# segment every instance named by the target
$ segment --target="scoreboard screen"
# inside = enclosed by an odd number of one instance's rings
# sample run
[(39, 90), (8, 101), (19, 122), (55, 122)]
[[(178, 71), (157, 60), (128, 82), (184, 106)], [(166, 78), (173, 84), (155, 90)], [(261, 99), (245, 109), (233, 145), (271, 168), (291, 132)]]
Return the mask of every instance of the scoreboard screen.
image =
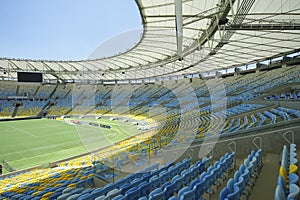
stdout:
[(18, 82), (33, 82), (38, 83), (43, 82), (43, 75), (42, 73), (28, 72), (17, 72)]

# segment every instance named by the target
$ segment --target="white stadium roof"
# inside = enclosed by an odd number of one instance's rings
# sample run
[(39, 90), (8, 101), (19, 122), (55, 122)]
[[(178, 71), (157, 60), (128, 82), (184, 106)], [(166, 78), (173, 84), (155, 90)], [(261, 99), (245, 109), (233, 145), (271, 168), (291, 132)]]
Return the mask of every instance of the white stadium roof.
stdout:
[(139, 79), (200, 73), (240, 66), (262, 60), (274, 56), (279, 56), (284, 53), (298, 51), (300, 47), (300, 1), (296, 0), (136, 0), (142, 18), (144, 30), (143, 36), (138, 44), (130, 50), (117, 56), (93, 60), (69, 61), (25, 60), (0, 58), (0, 71), (5, 72), (5, 77), (16, 77), (16, 71), (39, 71), (44, 73), (44, 79), (79, 80), (116, 80)]

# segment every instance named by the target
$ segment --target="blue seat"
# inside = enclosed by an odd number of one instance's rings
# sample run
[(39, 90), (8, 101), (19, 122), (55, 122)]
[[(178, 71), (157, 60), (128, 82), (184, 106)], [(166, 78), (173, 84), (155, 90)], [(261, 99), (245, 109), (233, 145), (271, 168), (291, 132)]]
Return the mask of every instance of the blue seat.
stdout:
[[(212, 193), (211, 186), (212, 185), (214, 181), (214, 177), (215, 175), (213, 174), (213, 170), (210, 174), (207, 174), (205, 178), (206, 180), (204, 183), (204, 187), (206, 192), (210, 194)], [(201, 180), (201, 177), (200, 178)]]
[(241, 196), (244, 192), (246, 189), (245, 190), (245, 185), (243, 177), (239, 177), (238, 181), (236, 182), (235, 182), (234, 186), (237, 186), (239, 189), (239, 196)]
[(128, 181), (126, 182), (131, 182), (135, 177), (136, 179), (136, 174), (128, 174), (125, 179)]
[(121, 192), (122, 191), (116, 188), (108, 192), (106, 196), (110, 198), (111, 199), (115, 197), (116, 196), (120, 195)]
[(237, 186), (234, 186), (234, 191), (233, 192), (228, 194), (227, 197), (228, 200), (240, 200), (239, 189)]
[(290, 184), (289, 187), (289, 193), (287, 199), (290, 200), (298, 200), (299, 198), (299, 191), (300, 191), (298, 186), (295, 184)]
[(290, 173), (289, 176), (289, 184), (298, 184), (299, 180), (299, 176), (298, 175), (294, 173)]
[[(246, 168), (241, 175), (243, 177), (245, 185), (245, 187), (248, 186), (253, 187), (254, 184), (253, 184), (251, 180), (251, 176), (250, 172), (248, 168)], [(250, 171), (251, 169), (253, 167), (250, 167)]]
[(170, 177), (174, 177), (176, 174), (176, 170), (175, 166), (170, 166), (168, 169), (168, 170), (170, 173)]
[(224, 187), (221, 191), (219, 196), (219, 200), (225, 200), (227, 196), (230, 192), (230, 190), (226, 187)]
[(75, 178), (72, 180), (71, 179), (71, 183), (75, 183), (79, 181), (79, 178), (77, 177)]
[(190, 190), (190, 188), (186, 186), (186, 187), (181, 188), (178, 193), (178, 199), (181, 199), (181, 195), (182, 197), (184, 193)]
[(201, 181), (195, 185), (193, 189), (195, 189), (195, 196), (196, 196), (198, 200), (202, 200), (202, 195), (204, 194), (205, 190), (204, 186), (205, 182), (205, 180), (204, 180), (202, 181)]
[(104, 194), (103, 192), (103, 188), (98, 188), (94, 190), (91, 194), (93, 198), (99, 197), (100, 196)]
[(73, 188), (69, 187), (71, 188), (67, 188), (62, 191), (62, 194), (69, 193), (73, 191), (75, 189)]
[(169, 174), (170, 176), (170, 172), (166, 170), (165, 170), (161, 172), (160, 172), (159, 176), (161, 177), (161, 182), (164, 183), (168, 181), (170, 177)]
[(125, 194), (131, 187), (130, 183), (125, 183), (124, 185), (120, 186), (120, 188), (122, 192), (121, 192), (124, 196)]
[(196, 184), (200, 182), (199, 178), (196, 178), (193, 180), (192, 181), (189, 185), (190, 189), (193, 189)]
[[(54, 200), (58, 198), (62, 193), (63, 192), (56, 192), (50, 196), (49, 199), (50, 200)], [(83, 199), (82, 198), (82, 200), (83, 200)]]
[(127, 200), (134, 200), (138, 199), (141, 195), (139, 189), (136, 187), (132, 187), (134, 188), (130, 188), (126, 193), (126, 195), (125, 195)]
[(93, 200), (107, 200), (106, 196), (104, 195), (102, 195), (98, 197)]
[(176, 182), (174, 181), (182, 176), (179, 175), (177, 175), (172, 178), (172, 182)]
[(151, 173), (146, 173), (142, 175), (143, 181), (149, 181), (149, 178), (152, 176)]
[(200, 175), (203, 171), (204, 173), (204, 171), (206, 168), (207, 162), (208, 164), (210, 160), (208, 159), (203, 160), (205, 161), (200, 161), (195, 164), (199, 167), (198, 175), (199, 173)]
[(293, 153), (290, 157), (290, 164), (295, 164), (295, 166), (298, 162), (298, 160), (296, 156), (298, 155), (295, 153)]
[(140, 178), (136, 178), (130, 182), (131, 186), (133, 187), (137, 187), (142, 181), (142, 179)]
[(160, 170), (158, 169), (156, 169), (150, 172), (150, 173), (152, 177), (155, 176), (159, 176)]
[[(34, 198), (30, 195), (25, 195), (24, 193), (24, 197), (23, 195), (19, 200), (30, 200)], [(4, 200), (5, 199), (1, 197), (1, 196), (0, 194), (0, 200)]]
[(191, 158), (186, 158), (181, 162), (183, 163), (183, 167), (184, 169), (188, 169), (190, 165), (191, 161)]
[(92, 200), (93, 199), (91, 194), (86, 193), (82, 195), (76, 200)]
[(161, 192), (154, 194), (148, 198), (150, 199), (148, 200), (165, 200), (165, 196), (164, 191), (161, 191)]
[(74, 190), (71, 192), (71, 195), (75, 194), (79, 194), (85, 189), (83, 188), (78, 188)]
[(88, 193), (90, 193), (95, 190), (92, 188), (88, 188), (84, 190), (80, 193), (82, 195)]
[(183, 195), (178, 199), (185, 200), (196, 200), (196, 188), (195, 188), (191, 190), (190, 189), (187, 191), (183, 193)]
[(107, 193), (115, 188), (115, 185), (113, 183), (109, 183), (107, 184), (103, 187), (103, 191), (102, 191), (105, 196)]
[(140, 183), (138, 187), (138, 188), (140, 191), (141, 192), (141, 196), (147, 196), (150, 192), (152, 189), (152, 185), (146, 181), (145, 181), (141, 183)]
[(70, 196), (72, 195), (69, 193), (65, 193), (61, 195), (56, 199), (59, 200), (65, 200)]
[(275, 191), (275, 193), (274, 200), (286, 200), (286, 196), (285, 193), (283, 189), (280, 185), (277, 185)]
[(187, 184), (191, 181), (192, 177), (192, 171), (191, 171), (187, 169), (185, 170), (181, 173), (181, 176), (183, 176), (184, 184)]
[(14, 194), (16, 195), (12, 196), (12, 199), (15, 200), (22, 198), (24, 195), (22, 194)]
[(167, 199), (171, 197), (171, 195), (172, 197), (175, 191), (175, 187), (174, 189), (175, 183), (173, 182), (167, 182), (170, 184), (166, 184), (162, 187), (165, 193), (165, 199)]
[(226, 187), (229, 189), (230, 193), (233, 193), (234, 191), (234, 179), (230, 178), (227, 183)]
[(278, 176), (277, 185), (281, 186), (282, 189), (284, 193), (287, 193), (286, 187), (287, 189), (287, 184), (284, 179), (281, 175)]
[(195, 165), (191, 166), (189, 169), (191, 172), (191, 179), (195, 179), (198, 175), (199, 173), (199, 166)]
[(184, 177), (180, 177), (174, 181), (174, 191), (177, 192), (184, 186)]
[(220, 182), (218, 181), (218, 177), (221, 176), (221, 168), (220, 164), (216, 164), (218, 165), (215, 165), (213, 171), (211, 172), (212, 176), (212, 184), (218, 186), (216, 187), (220, 186)]
[(80, 196), (80, 194), (74, 194), (70, 196), (65, 200), (77, 200)]
[(121, 194), (118, 195), (112, 198), (112, 200), (124, 200), (127, 198)]
[(159, 177), (156, 175), (152, 177), (149, 179), (150, 184), (151, 182), (152, 188), (153, 189), (160, 187), (161, 183), (161, 177)]
[(115, 183), (116, 188), (120, 188), (120, 186), (124, 185), (127, 181), (127, 180), (123, 178), (119, 178), (121, 179), (118, 179)]

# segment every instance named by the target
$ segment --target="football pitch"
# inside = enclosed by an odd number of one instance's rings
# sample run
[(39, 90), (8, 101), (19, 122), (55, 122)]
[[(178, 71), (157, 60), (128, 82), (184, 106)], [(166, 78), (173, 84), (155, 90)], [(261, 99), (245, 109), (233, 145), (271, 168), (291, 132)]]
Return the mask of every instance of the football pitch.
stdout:
[(35, 120), (13, 121), (4, 122), (0, 122), (0, 163), (3, 160), (7, 161), (11, 166), (17, 170), (39, 165), (47, 166), (49, 162), (67, 158), (73, 156), (110, 145), (117, 142), (139, 133), (137, 127), (128, 122), (116, 121), (112, 121), (108, 119), (90, 120), (94, 122), (112, 126), (111, 129), (81, 125), (72, 125), (62, 121), (43, 119), (39, 119)]

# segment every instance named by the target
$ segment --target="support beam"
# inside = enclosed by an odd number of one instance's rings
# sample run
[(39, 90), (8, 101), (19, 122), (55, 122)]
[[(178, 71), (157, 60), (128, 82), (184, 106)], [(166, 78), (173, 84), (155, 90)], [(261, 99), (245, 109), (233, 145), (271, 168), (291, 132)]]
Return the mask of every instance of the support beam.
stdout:
[(228, 30), (240, 30), (251, 31), (268, 30), (300, 30), (300, 24), (232, 24), (234, 25), (226, 26), (225, 25), (225, 29)]
[(183, 27), (182, 10), (182, 0), (175, 0), (175, 6), (176, 24), (176, 28), (177, 46), (177, 54), (179, 57), (179, 59), (182, 59), (182, 51), (183, 33)]

